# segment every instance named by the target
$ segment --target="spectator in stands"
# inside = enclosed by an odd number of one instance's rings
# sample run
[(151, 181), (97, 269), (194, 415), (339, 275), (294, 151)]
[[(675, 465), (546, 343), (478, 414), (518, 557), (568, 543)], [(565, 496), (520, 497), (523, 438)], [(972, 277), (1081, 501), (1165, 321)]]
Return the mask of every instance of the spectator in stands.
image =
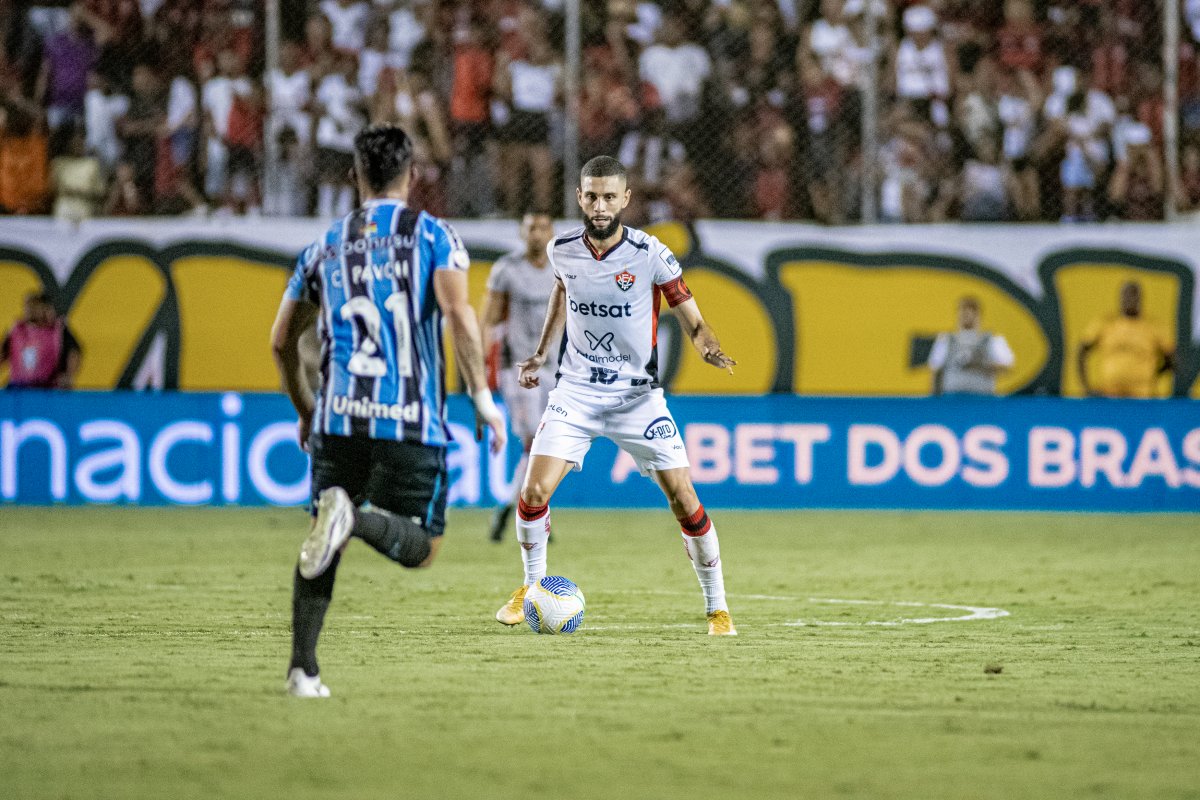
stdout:
[(128, 96), (112, 91), (109, 79), (101, 73), (94, 71), (88, 75), (89, 88), (85, 96), (84, 124), (87, 150), (98, 158), (106, 174), (111, 173), (122, 154), (121, 140), (117, 133), (117, 122), (128, 113), (130, 102)]
[(1002, 128), (1001, 156), (1012, 172), (1011, 190), (1013, 210), (1017, 218), (1024, 220), (1035, 220), (1040, 212), (1040, 192), (1037, 171), (1033, 161), (1032, 147), (1037, 131), (1038, 110), (1043, 106), (1037, 79), (1027, 70), (1015, 74), (1010, 71), (1001, 71), (998, 77), (999, 94), (996, 110)]
[[(1120, 313), (1091, 321), (1085, 330), (1077, 354), (1076, 362), (1083, 389), (1088, 396), (1135, 398), (1151, 398), (1156, 396), (1158, 376), (1174, 369), (1175, 345), (1154, 321), (1145, 318), (1142, 313), (1142, 292), (1140, 284), (1129, 280), (1121, 286), (1119, 299)], [(1094, 373), (1089, 370), (1089, 361), (1096, 367)], [(1088, 358), (1094, 352), (1094, 359)]]
[(1184, 147), (1182, 152), (1179, 185), (1179, 195), (1177, 199), (1178, 211), (1186, 213), (1194, 213), (1200, 211), (1200, 147), (1195, 144), (1189, 144)]
[(400, 57), (389, 50), (388, 33), (387, 28), (382, 25), (374, 25), (367, 32), (367, 43), (358, 54), (358, 85), (363, 97), (369, 98), (375, 95), (380, 76), (385, 70), (394, 72), (402, 70), (404, 66)]
[(449, 102), (449, 113), (454, 144), (449, 186), (450, 214), (458, 216), (487, 216), (494, 212), (492, 158), (489, 148), (491, 111), (490, 104), (494, 73), (494, 58), (485, 40), (483, 26), (475, 19), (457, 24), (453, 32), (453, 74)]
[(189, 76), (190, 68), (184, 54), (176, 53), (167, 58), (167, 62), (171, 67), (172, 76), (167, 91), (165, 122), (157, 141), (157, 151), (154, 194), (159, 212), (174, 213), (186, 210), (204, 214), (208, 206), (196, 187), (194, 176), (199, 138), (200, 117), (197, 87)]
[(302, 146), (294, 129), (286, 127), (278, 130), (276, 146), (278, 157), (273, 169), (266, 171), (263, 182), (263, 212), (271, 216), (307, 216), (309, 212), (309, 197), (312, 178), (311, 161), (307, 156), (308, 150)]
[(1035, 19), (1033, 4), (1028, 0), (1006, 0), (1004, 4), (1004, 24), (997, 33), (1000, 64), (1007, 70), (1031, 73), (1040, 68), (1042, 55), (1042, 32)]
[(49, 146), (43, 111), (39, 107), (23, 98), (16, 90), (0, 102), (0, 214), (38, 214), (45, 213), (48, 195)]
[(345, 54), (356, 55), (365, 47), (367, 25), (371, 12), (369, 5), (361, 0), (322, 0), (319, 4), (320, 11), (329, 21), (332, 28), (331, 39), (333, 47)]
[(950, 394), (995, 395), (997, 377), (1016, 363), (1011, 349), (1003, 336), (980, 329), (981, 309), (979, 300), (971, 295), (961, 298), (958, 307), (958, 330), (952, 333), (941, 333), (936, 337), (927, 362), (932, 372), (932, 395)]
[(919, 116), (926, 116), (938, 127), (945, 127), (950, 121), (947, 103), (951, 95), (954, 69), (952, 56), (937, 36), (937, 18), (932, 9), (922, 5), (914, 5), (904, 10), (903, 23), (905, 34), (896, 52), (894, 79), (897, 97), (912, 102)]
[(403, 127), (413, 141), (414, 156), (413, 161), (414, 178), (410, 188), (409, 204), (413, 207), (440, 216), (446, 212), (445, 179), (452, 155), (451, 138), (439, 98), (431, 85), (430, 77), (422, 66), (413, 68), (408, 71), (385, 72), (381, 77), (373, 103), (371, 118), (372, 123), (392, 122)]
[[(646, 108), (642, 125), (625, 134), (616, 153), (618, 159), (628, 170), (628, 184), (634, 194), (640, 195), (646, 203), (652, 205), (656, 202), (665, 202), (664, 196), (665, 182), (670, 170), (682, 166), (686, 161), (686, 150), (680, 142), (669, 134), (664, 110), (660, 107)], [(662, 219), (663, 215), (652, 210), (648, 216), (653, 219)]]
[(1011, 190), (1015, 179), (1009, 166), (1001, 161), (997, 141), (991, 136), (981, 136), (973, 144), (973, 155), (965, 160), (958, 178), (959, 219), (969, 222), (1004, 222), (1012, 218)]
[(640, 110), (638, 95), (642, 96), (641, 107), (660, 106), (655, 90), (648, 83), (636, 88), (631, 77), (625, 75), (609, 50), (597, 48), (585, 55), (585, 65), (579, 106), (580, 160), (584, 163), (597, 155), (609, 155), (616, 152), (622, 141), (622, 131), (635, 126)]
[(285, 129), (290, 130), (298, 148), (308, 148), (312, 138), (312, 118), (310, 112), (312, 100), (312, 79), (308, 70), (303, 68), (304, 50), (298, 42), (284, 41), (280, 46), (279, 67), (268, 70), (264, 81), (267, 100), (269, 126), (266, 134), (277, 139)]
[(262, 88), (256, 81), (250, 81), (250, 91), (245, 94), (235, 96), (230, 115), (227, 141), (229, 156), (228, 200), (238, 212), (256, 214), (261, 210), (261, 177), (263, 154), (263, 139), (265, 99)]
[[(217, 72), (213, 71), (211, 61), (202, 66), (201, 106), (204, 116), (206, 166), (205, 193), (210, 202), (220, 205), (227, 212), (232, 209), (234, 198), (230, 191), (231, 153), (231, 123), (234, 119), (235, 100), (249, 98), (254, 91), (253, 83), (244, 73), (244, 67), (234, 50), (226, 49), (217, 54)], [(243, 154), (239, 152), (239, 168), (244, 167)], [(234, 128), (233, 132), (238, 133), (240, 141), (242, 131)]]
[(552, 207), (554, 180), (554, 161), (550, 146), (552, 117), (557, 113), (561, 94), (562, 66), (550, 44), (545, 26), (539, 18), (538, 23), (521, 30), (526, 57), (510, 60), (502, 55), (494, 76), (493, 94), (496, 99), (508, 105), (508, 117), (500, 147), (499, 171), (501, 175), (510, 176), (528, 174), (531, 198), (527, 203), (521, 195), (524, 183), (505, 179), (499, 185), (503, 208), (511, 217), (519, 216), (521, 209), (529, 207), (547, 209)]
[(1152, 145), (1152, 136), (1149, 128), (1140, 123), (1136, 123), (1124, 132), (1124, 152), (1118, 159), (1108, 187), (1108, 196), (1116, 216), (1124, 220), (1139, 221), (1161, 220), (1164, 212), (1165, 183), (1164, 170), (1161, 155)]
[(0, 365), (7, 362), (9, 366), (9, 389), (69, 389), (73, 387), (81, 362), (81, 348), (65, 321), (59, 318), (50, 297), (44, 293), (32, 293), (26, 296), (24, 317), (11, 327), (0, 346)]
[(686, 24), (680, 14), (668, 13), (663, 18), (656, 42), (643, 50), (639, 58), (638, 67), (640, 77), (654, 86), (663, 105), (668, 122), (680, 133), (686, 133), (686, 127), (696, 121), (699, 114), (703, 84), (712, 72), (712, 61), (703, 47), (688, 39)]
[(317, 163), (317, 215), (323, 218), (340, 217), (349, 213), (354, 203), (354, 184), (352, 178), (354, 139), (365, 123), (365, 103), (357, 84), (354, 56), (343, 54), (336, 59), (336, 69), (321, 80), (316, 91), (317, 120), (316, 131)]
[(106, 194), (103, 169), (99, 159), (86, 151), (86, 137), (81, 125), (72, 124), (60, 129), (60, 133), (69, 141), (63, 153), (52, 160), (50, 170), (50, 185), (54, 194), (53, 215), (57, 218), (77, 223), (94, 216)]
[(314, 84), (334, 70), (337, 53), (332, 41), (333, 29), (329, 20), (324, 16), (317, 14), (310, 17), (305, 24), (303, 65), (307, 70)]
[(166, 122), (167, 98), (158, 76), (152, 66), (146, 63), (140, 63), (133, 68), (130, 103), (127, 112), (117, 123), (117, 129), (121, 139), (125, 161), (133, 166), (140, 194), (144, 197), (152, 197), (154, 182), (158, 139)]
[(844, 90), (832, 76), (825, 72), (813, 61), (803, 64), (801, 81), (805, 104), (805, 128), (806, 140), (804, 148), (805, 182), (814, 216), (819, 221), (829, 224), (840, 224), (845, 221), (848, 211), (843, 204), (847, 194), (841, 190), (848, 130), (840, 122), (844, 119), (842, 104), (846, 96)]
[(70, 6), (69, 23), (66, 28), (50, 37), (45, 43), (42, 67), (37, 80), (34, 100), (45, 109), (49, 129), (54, 130), (70, 122), (82, 122), (85, 96), (88, 88), (88, 75), (98, 63), (101, 47), (112, 35), (111, 28), (101, 19), (90, 13), (83, 2), (77, 1)]
[(1098, 89), (1090, 88), (1087, 75), (1071, 67), (1060, 67), (1054, 71), (1054, 92), (1047, 98), (1043, 111), (1048, 127), (1047, 135), (1061, 142), (1063, 157), (1059, 165), (1059, 174), (1062, 190), (1062, 222), (1093, 221), (1097, 216), (1095, 189), (1107, 175), (1110, 157), (1108, 137), (1116, 117), (1116, 109), (1108, 95)]
[(148, 213), (150, 209), (145, 197), (136, 180), (136, 170), (129, 161), (123, 160), (117, 164), (104, 206), (103, 215), (118, 217), (136, 216)]
[(375, 0), (375, 6), (387, 12), (388, 24), (388, 50), (396, 59), (398, 68), (405, 70), (411, 66), (414, 50), (426, 38), (427, 20), (432, 4), (423, 0)]

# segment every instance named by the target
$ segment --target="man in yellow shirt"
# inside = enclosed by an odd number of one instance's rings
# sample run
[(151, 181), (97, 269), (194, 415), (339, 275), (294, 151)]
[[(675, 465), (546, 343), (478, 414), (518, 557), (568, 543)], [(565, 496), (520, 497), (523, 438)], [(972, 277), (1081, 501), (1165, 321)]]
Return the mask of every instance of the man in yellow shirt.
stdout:
[[(1159, 375), (1174, 368), (1174, 346), (1155, 325), (1141, 316), (1141, 289), (1139, 284), (1131, 281), (1124, 284), (1120, 291), (1121, 314), (1093, 321), (1085, 331), (1077, 357), (1078, 369), (1086, 395), (1126, 398), (1154, 398), (1156, 380)], [(1096, 349), (1094, 384), (1089, 376), (1087, 355)]]

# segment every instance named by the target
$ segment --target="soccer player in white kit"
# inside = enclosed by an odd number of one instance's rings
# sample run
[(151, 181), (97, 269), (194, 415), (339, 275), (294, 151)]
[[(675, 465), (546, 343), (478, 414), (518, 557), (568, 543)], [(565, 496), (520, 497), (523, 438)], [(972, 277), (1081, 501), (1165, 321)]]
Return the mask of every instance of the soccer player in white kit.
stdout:
[(539, 387), (551, 344), (558, 348), (557, 386), (552, 392), (532, 444), (530, 463), (518, 501), (517, 538), (522, 548), (524, 583), (496, 613), (497, 621), (510, 626), (524, 621), (523, 602), (526, 590), (546, 575), (546, 544), (551, 528), (548, 504), (557, 486), (571, 469), (580, 469), (594, 437), (606, 436), (632, 456), (643, 475), (652, 476), (664, 493), (681, 527), (684, 544), (703, 591), (710, 635), (736, 635), (726, 601), (717, 532), (694, 491), (683, 440), (659, 387), (656, 342), (660, 296), (674, 309), (685, 333), (706, 363), (731, 371), (736, 362), (724, 353), (683, 280), (681, 267), (671, 252), (654, 237), (621, 224), (620, 215), (631, 199), (624, 168), (618, 160), (603, 155), (584, 164), (577, 196), (586, 224), (552, 241), (546, 249), (555, 281), (535, 354), (518, 364), (521, 387)]
[[(514, 472), (514, 479), (519, 491), (528, 463), (528, 456), (535, 432), (547, 404), (547, 397), (555, 382), (555, 368), (549, 363), (542, 367), (537, 385), (530, 390), (519, 387), (517, 371), (513, 367), (517, 358), (526, 356), (537, 348), (546, 306), (556, 281), (554, 273), (550, 268), (546, 249), (554, 235), (553, 220), (548, 212), (530, 211), (522, 216), (519, 235), (525, 247), (502, 256), (494, 264), (489, 275), (486, 295), (481, 315), (481, 326), (484, 345), (489, 353), (489, 368), (495, 352), (497, 362), (496, 381), (509, 413), (511, 429), (523, 446), (522, 456)], [(493, 541), (500, 541), (516, 501), (516, 496), (495, 510), (490, 527), (490, 536)]]

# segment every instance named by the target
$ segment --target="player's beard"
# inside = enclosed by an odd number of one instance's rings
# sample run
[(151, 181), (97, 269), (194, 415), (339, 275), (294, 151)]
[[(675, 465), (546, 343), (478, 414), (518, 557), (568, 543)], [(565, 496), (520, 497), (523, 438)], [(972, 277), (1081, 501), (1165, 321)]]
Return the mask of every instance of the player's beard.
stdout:
[(594, 224), (591, 218), (585, 216), (584, 220), (586, 233), (592, 239), (596, 241), (603, 241), (613, 236), (618, 229), (621, 223), (621, 218), (620, 213), (613, 214), (608, 225), (601, 227)]

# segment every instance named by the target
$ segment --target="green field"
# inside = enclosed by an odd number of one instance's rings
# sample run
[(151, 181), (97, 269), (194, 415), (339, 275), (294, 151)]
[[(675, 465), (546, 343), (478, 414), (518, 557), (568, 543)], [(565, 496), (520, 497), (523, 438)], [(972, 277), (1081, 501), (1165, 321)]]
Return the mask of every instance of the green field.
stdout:
[[(576, 579), (590, 602), (584, 627), (573, 637), (544, 637), (496, 625), (491, 615), (520, 579), (516, 545), (485, 542), (483, 513), (452, 512), (447, 546), (431, 571), (404, 571), (355, 542), (343, 562), (320, 656), (330, 701), (301, 701), (282, 694), (289, 639), (290, 573), (306, 521), (301, 511), (0, 509), (0, 795), (6, 798), (702, 798), (1077, 798), (1200, 798), (1200, 520), (1160, 516), (715, 512), (738, 639), (706, 637), (699, 589), (667, 513), (556, 511), (549, 570)], [(901, 619), (966, 616), (969, 610), (897, 602), (1002, 608), (1008, 617), (922, 624)]]

